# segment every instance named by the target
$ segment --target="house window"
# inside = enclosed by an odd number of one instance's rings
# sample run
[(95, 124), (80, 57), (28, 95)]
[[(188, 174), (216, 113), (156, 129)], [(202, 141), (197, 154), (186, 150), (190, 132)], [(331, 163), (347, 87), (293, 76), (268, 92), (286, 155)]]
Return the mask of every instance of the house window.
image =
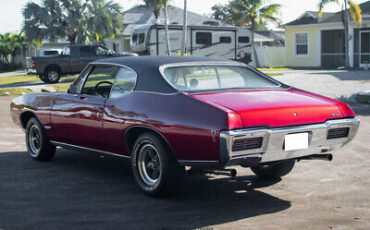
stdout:
[(308, 33), (299, 33), (295, 34), (295, 54), (298, 55), (308, 55)]
[(231, 43), (231, 37), (230, 37), (222, 36), (224, 37), (220, 37), (220, 41), (218, 42), (223, 43)]
[(213, 44), (212, 43), (212, 33), (208, 32), (197, 32), (196, 35), (196, 44), (209, 45)]
[(246, 36), (242, 36), (238, 37), (238, 42), (241, 43), (249, 43), (250, 42), (250, 38)]

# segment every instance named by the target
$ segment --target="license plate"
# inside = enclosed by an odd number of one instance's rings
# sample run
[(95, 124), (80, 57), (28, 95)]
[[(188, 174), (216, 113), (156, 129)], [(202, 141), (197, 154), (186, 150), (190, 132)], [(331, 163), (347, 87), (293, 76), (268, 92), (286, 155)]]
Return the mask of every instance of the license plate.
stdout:
[(307, 149), (308, 147), (308, 133), (298, 133), (296, 134), (289, 134), (285, 136), (285, 151), (298, 150), (303, 149)]

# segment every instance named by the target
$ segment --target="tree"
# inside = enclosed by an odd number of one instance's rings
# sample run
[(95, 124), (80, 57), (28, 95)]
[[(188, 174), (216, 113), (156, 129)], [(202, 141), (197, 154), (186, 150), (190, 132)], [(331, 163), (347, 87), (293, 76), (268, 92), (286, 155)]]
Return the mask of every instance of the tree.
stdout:
[(99, 43), (102, 43), (104, 39), (108, 38), (112, 39), (121, 34), (122, 28), (123, 27), (122, 20), (122, 9), (119, 4), (112, 1), (100, 0), (95, 0), (87, 5), (88, 11), (94, 17), (88, 17), (86, 35), (88, 36), (89, 40), (96, 41)]
[(6, 33), (4, 34), (0, 34), (0, 56), (2, 60), (0, 60), (8, 64), (10, 63), (9, 59), (12, 52), (10, 45), (11, 35), (10, 33)]
[(218, 18), (223, 20), (224, 22), (233, 24), (237, 26), (250, 26), (252, 34), (251, 39), (251, 43), (256, 67), (259, 67), (259, 63), (254, 43), (254, 33), (256, 30), (256, 26), (262, 23), (270, 22), (279, 23), (278, 13), (281, 6), (280, 4), (266, 4), (266, 0), (231, 0), (229, 4), (225, 5), (216, 5), (211, 9), (214, 11), (213, 15), (216, 19)]
[(2, 60), (3, 61), (8, 64), (10, 64), (10, 63), (14, 64), (14, 58), (17, 53), (21, 52), (24, 46), (24, 41), (26, 40), (25, 35), (21, 34), (14, 34), (7, 33), (3, 34), (0, 34), (0, 56)]
[[(344, 27), (345, 43), (345, 64), (346, 68), (350, 68), (349, 46), (349, 14), (351, 14), (352, 18), (356, 25), (361, 25), (362, 23), (362, 18), (361, 9), (359, 5), (350, 0), (343, 0), (344, 10), (341, 12), (343, 13), (342, 18), (342, 22)], [(339, 0), (321, 0), (319, 4), (319, 12), (318, 14), (321, 18), (323, 8), (329, 3), (330, 3), (334, 2), (339, 4)]]
[(24, 19), (24, 24), (23, 29), (28, 39), (36, 43), (46, 39), (53, 41), (60, 39), (67, 39), (72, 45), (78, 41), (83, 42), (88, 41), (88, 38), (99, 41), (104, 38), (115, 36), (119, 34), (122, 27), (122, 9), (119, 5), (107, 0), (43, 0), (41, 5), (31, 2), (27, 3), (23, 11)]
[(156, 19), (158, 19), (160, 14), (160, 10), (163, 8), (164, 8), (165, 20), (165, 33), (166, 41), (167, 53), (170, 57), (171, 56), (170, 43), (169, 39), (168, 20), (168, 4), (169, 0), (143, 0), (145, 4), (147, 7), (151, 7), (153, 8), (153, 12), (154, 14)]

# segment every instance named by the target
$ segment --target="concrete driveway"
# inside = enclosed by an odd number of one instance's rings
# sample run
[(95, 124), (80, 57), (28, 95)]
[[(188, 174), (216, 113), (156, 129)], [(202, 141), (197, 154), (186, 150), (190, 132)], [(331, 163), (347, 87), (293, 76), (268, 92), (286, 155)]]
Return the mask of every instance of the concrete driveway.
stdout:
[[(11, 98), (0, 97), (0, 179), (0, 229), (187, 229), (194, 228), (219, 229), (370, 229), (370, 109), (367, 105), (353, 104), (361, 122), (359, 132), (355, 140), (334, 154), (333, 162), (317, 161), (299, 161), (292, 172), (281, 180), (267, 181), (258, 180), (249, 169), (237, 167), (239, 177), (235, 179), (224, 176), (188, 176), (181, 194), (168, 199), (157, 199), (144, 196), (136, 186), (132, 177), (129, 163), (123, 159), (111, 157), (103, 157), (96, 154), (58, 149), (56, 156), (51, 162), (39, 162), (31, 160), (25, 152), (24, 133), (10, 121), (8, 108)], [(306, 85), (297, 80), (297, 87), (318, 90), (320, 86), (308, 85), (309, 76), (296, 76), (281, 76), (282, 81), (295, 81), (299, 77), (305, 79)], [(322, 91), (329, 94), (338, 88), (331, 88), (331, 80)], [(323, 78), (311, 83), (318, 83)], [(342, 84), (348, 83), (343, 79)]]

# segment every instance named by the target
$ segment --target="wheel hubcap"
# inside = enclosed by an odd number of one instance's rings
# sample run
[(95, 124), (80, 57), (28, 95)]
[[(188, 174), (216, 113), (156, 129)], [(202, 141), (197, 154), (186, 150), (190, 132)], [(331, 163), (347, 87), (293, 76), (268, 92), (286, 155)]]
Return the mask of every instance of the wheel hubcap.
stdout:
[(144, 183), (149, 186), (154, 186), (158, 181), (160, 177), (161, 172), (160, 161), (159, 156), (157, 150), (154, 146), (150, 144), (145, 144), (141, 149), (139, 153), (138, 162), (138, 167), (140, 176)]
[(33, 125), (30, 129), (28, 137), (29, 145), (30, 148), (33, 154), (31, 155), (33, 156), (37, 155), (39, 153), (41, 146), (41, 134), (39, 128), (35, 125)]
[(59, 75), (57, 71), (52, 71), (48, 73), (48, 77), (50, 81), (56, 81), (57, 80)]

